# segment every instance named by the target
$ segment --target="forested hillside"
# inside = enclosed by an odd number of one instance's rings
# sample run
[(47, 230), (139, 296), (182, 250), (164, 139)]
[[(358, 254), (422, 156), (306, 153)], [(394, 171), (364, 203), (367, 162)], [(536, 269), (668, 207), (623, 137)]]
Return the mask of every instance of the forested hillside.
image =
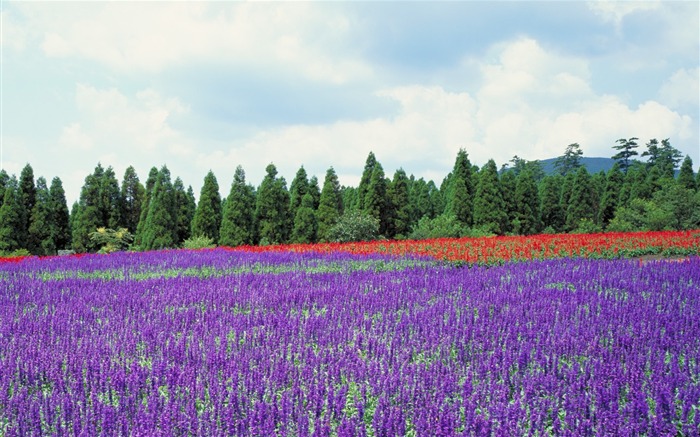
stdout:
[(179, 177), (173, 178), (166, 166), (151, 169), (143, 184), (132, 166), (127, 168), (120, 183), (113, 169), (99, 164), (86, 178), (78, 200), (69, 211), (61, 180), (55, 176), (49, 185), (44, 177), (35, 178), (31, 164), (27, 164), (18, 178), (0, 170), (0, 193), (4, 193), (0, 213), (0, 253), (50, 255), (66, 249), (78, 252), (137, 250), (218, 245), (232, 246), (367, 240), (381, 238), (396, 239), (518, 234), (683, 229), (700, 228), (700, 178), (694, 173), (691, 158), (682, 156), (667, 140), (650, 140), (640, 154), (636, 138), (617, 140), (612, 158), (614, 165), (607, 171), (589, 172), (583, 162), (581, 147), (575, 143), (568, 145), (563, 154), (551, 163), (551, 168), (516, 157), (499, 168), (493, 159), (479, 167), (471, 163), (466, 149), (458, 151), (452, 171), (438, 183), (409, 175), (401, 168), (388, 175), (373, 153), (368, 154), (358, 187), (342, 187), (332, 166), (321, 181), (301, 167), (289, 185), (272, 162), (267, 166), (264, 178), (256, 187), (246, 180), (244, 168), (238, 167), (228, 188), (222, 190), (213, 171), (205, 175), (197, 203), (192, 186), (186, 188)]

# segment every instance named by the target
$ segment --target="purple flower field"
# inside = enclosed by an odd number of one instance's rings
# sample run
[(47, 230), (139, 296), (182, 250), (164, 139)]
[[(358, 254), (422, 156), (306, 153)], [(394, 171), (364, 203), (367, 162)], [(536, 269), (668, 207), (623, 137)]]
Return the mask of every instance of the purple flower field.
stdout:
[(337, 254), (251, 253), (211, 250), (198, 252), (170, 251), (75, 258), (33, 259), (0, 265), (0, 436), (79, 435), (91, 436), (134, 435), (384, 436), (469, 435), (698, 435), (700, 428), (700, 257), (679, 262), (565, 259), (484, 267), (458, 268), (426, 260)]

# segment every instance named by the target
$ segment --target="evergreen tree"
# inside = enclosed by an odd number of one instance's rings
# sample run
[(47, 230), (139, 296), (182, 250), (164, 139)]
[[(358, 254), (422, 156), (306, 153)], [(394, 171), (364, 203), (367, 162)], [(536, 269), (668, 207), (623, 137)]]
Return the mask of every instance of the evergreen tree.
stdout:
[(614, 149), (619, 151), (611, 158), (618, 161), (620, 169), (626, 174), (629, 168), (630, 164), (630, 158), (639, 154), (635, 150), (638, 146), (637, 142), (638, 138), (633, 136), (632, 138), (626, 139), (622, 138), (617, 140), (618, 145), (612, 147)]
[(388, 238), (407, 237), (410, 231), (411, 211), (411, 206), (409, 196), (409, 180), (404, 170), (400, 168), (395, 173), (392, 181), (387, 190), (387, 199), (390, 206), (386, 209), (391, 212), (387, 235)]
[(351, 187), (341, 186), (340, 192), (344, 211), (357, 210), (357, 206), (359, 202), (358, 197), (358, 191), (356, 187)]
[(250, 245), (254, 243), (255, 233), (255, 197), (254, 188), (246, 182), (244, 169), (240, 165), (235, 169), (234, 177), (229, 194), (223, 208), (222, 224), (220, 234), (220, 245), (227, 246), (233, 247), (243, 245)]
[(435, 214), (432, 196), (434, 195), (437, 190), (433, 182), (428, 183), (422, 178), (415, 180), (411, 174), (409, 189), (410, 217), (409, 228), (415, 227), (422, 217), (434, 218)]
[(264, 245), (271, 244), (280, 244), (285, 243), (288, 239), (290, 231), (290, 222), (289, 213), (290, 197), (286, 187), (286, 181), (281, 177), (277, 178), (277, 170), (274, 164), (269, 164), (266, 169), (266, 174), (258, 190), (256, 201), (256, 219), (258, 226), (258, 232), (260, 244)]
[(175, 198), (170, 173), (166, 166), (163, 166), (158, 173), (151, 195), (146, 220), (144, 225), (141, 246), (142, 250), (154, 250), (174, 247), (176, 242), (177, 220), (175, 216)]
[(22, 213), (23, 207), (21, 199), (17, 180), (14, 175), (5, 182), (5, 189), (2, 207), (0, 207), (0, 252), (8, 253), (24, 247), (19, 238), (22, 225)]
[(521, 232), (513, 228), (517, 223), (519, 230), (520, 225), (516, 221), (518, 218), (516, 196), (517, 180), (519, 176), (526, 167), (523, 167), (516, 172), (514, 169), (508, 170), (501, 174), (500, 181), (501, 194), (504, 202), (505, 211), (508, 218), (503, 232)]
[(152, 196), (152, 192), (159, 172), (156, 167), (152, 167), (149, 172), (144, 189), (144, 196), (141, 205), (139, 220), (134, 238), (134, 242), (135, 246), (140, 247), (142, 241), (143, 233), (150, 205), (150, 201)]
[(72, 238), (73, 250), (79, 253), (96, 250), (94, 243), (90, 240), (90, 234), (95, 231), (100, 227), (108, 227), (104, 220), (104, 215), (101, 209), (102, 204), (101, 189), (102, 179), (105, 172), (99, 162), (93, 173), (87, 176), (80, 193), (79, 206), (72, 224)]
[(38, 250), (29, 240), (29, 235), (30, 217), (36, 201), (36, 191), (33, 170), (30, 164), (26, 164), (20, 175), (19, 184), (19, 193), (21, 209), (20, 211), (21, 225), (18, 231), (17, 238), (21, 247), (27, 249), (33, 254)]
[(301, 206), (302, 199), (309, 191), (309, 183), (307, 173), (302, 165), (297, 172), (290, 186), (290, 215), (295, 218), (297, 209)]
[(540, 210), (540, 202), (537, 185), (530, 169), (526, 169), (518, 175), (516, 182), (515, 196), (516, 212), (516, 218), (514, 222), (514, 232), (518, 234), (530, 235), (538, 233), (541, 229)]
[(605, 185), (599, 210), (599, 222), (604, 229), (615, 216), (615, 212), (620, 205), (620, 200), (621, 190), (624, 183), (624, 175), (620, 169), (619, 163), (615, 163), (609, 171), (606, 178)]
[(318, 178), (314, 174), (309, 180), (309, 188), (308, 192), (311, 194), (313, 201), (313, 208), (315, 212), (320, 204), (320, 198), (321, 190), (320, 190)]
[(507, 216), (499, 185), (498, 172), (496, 164), (493, 160), (489, 160), (480, 171), (474, 202), (473, 223), (475, 227), (491, 233), (502, 234), (507, 220)]
[(539, 190), (540, 194), (540, 203), (541, 219), (544, 227), (549, 228), (555, 232), (562, 232), (565, 220), (565, 214), (561, 203), (563, 178), (559, 175), (547, 176), (541, 181)]
[(102, 174), (100, 179), (99, 198), (98, 208), (100, 213), (100, 221), (103, 226), (112, 229), (117, 229), (124, 224), (121, 217), (122, 207), (122, 202), (119, 184), (113, 169), (110, 165)]
[(44, 177), (39, 177), (36, 182), (36, 192), (35, 203), (30, 216), (29, 237), (29, 245), (34, 249), (33, 254), (42, 256), (49, 255), (54, 255), (58, 252), (51, 232), (52, 220), (50, 194)]
[(454, 217), (461, 223), (466, 226), (470, 226), (473, 221), (473, 209), (474, 185), (473, 169), (465, 149), (459, 149), (453, 169), (446, 182), (445, 199), (445, 213)]
[(561, 175), (565, 176), (570, 173), (575, 173), (582, 164), (580, 163), (583, 153), (578, 143), (572, 143), (566, 147), (564, 155), (557, 158), (554, 164), (554, 167)]
[(561, 193), (560, 204), (562, 208), (564, 215), (564, 220), (565, 222), (566, 212), (568, 208), (574, 184), (576, 173), (569, 173), (561, 179), (562, 184)]
[(64, 250), (70, 247), (71, 241), (71, 236), (70, 217), (64, 190), (61, 179), (57, 177), (54, 177), (49, 188), (51, 223), (51, 233), (52, 239), (57, 250)]
[(381, 235), (386, 235), (388, 230), (388, 222), (389, 214), (387, 214), (387, 185), (384, 172), (382, 166), (377, 162), (374, 168), (367, 191), (365, 196), (363, 212), (369, 216), (374, 218), (379, 221), (380, 225), (379, 231)]
[[(359, 185), (358, 186), (356, 196), (356, 201), (354, 204), (354, 209), (361, 211), (365, 211), (365, 200), (371, 181), (372, 175), (378, 162), (373, 152), (370, 151), (366, 160), (364, 168)], [(351, 205), (347, 201), (344, 205)]]
[(186, 192), (183, 182), (179, 176), (174, 181), (173, 186), (175, 201), (176, 221), (177, 225), (176, 230), (176, 245), (179, 247), (186, 240), (191, 237), (191, 231), (193, 218), (196, 210), (196, 202), (194, 197), (194, 193), (190, 185)]
[(2, 204), (6, 187), (8, 182), (10, 178), (8, 174), (4, 169), (0, 169), (0, 206), (2, 206)]
[(341, 190), (339, 182), (333, 167), (330, 167), (327, 171), (325, 177), (323, 187), (321, 192), (319, 206), (317, 210), (317, 234), (318, 240), (324, 242), (328, 241), (330, 229), (336, 224), (343, 211), (343, 200), (341, 196)]
[(647, 167), (641, 164), (632, 165), (625, 176), (623, 185), (620, 194), (620, 199), (618, 207), (629, 205), (632, 200), (637, 199), (650, 199), (652, 194), (651, 187), (648, 183), (648, 174)]
[(122, 211), (121, 212), (121, 223), (119, 227), (123, 227), (133, 234), (136, 232), (141, 214), (141, 210), (145, 195), (145, 189), (139, 179), (133, 166), (129, 166), (124, 173), (120, 194)]
[(314, 202), (313, 197), (309, 191), (303, 197), (301, 203), (296, 212), (292, 234), (292, 242), (305, 244), (306, 243), (313, 243), (316, 241), (317, 227), (317, 223), (315, 213), (313, 207)]
[(206, 175), (192, 223), (192, 235), (196, 237), (203, 236), (211, 238), (216, 243), (218, 243), (222, 217), (221, 197), (219, 193), (219, 187), (214, 173), (210, 170)]
[(571, 231), (576, 230), (580, 225), (582, 220), (589, 220), (593, 222), (595, 218), (595, 195), (590, 174), (585, 167), (580, 167), (576, 173), (569, 200), (566, 215), (566, 230)]
[(643, 152), (641, 156), (643, 157), (648, 156), (647, 164), (650, 170), (657, 167), (659, 178), (674, 178), (674, 172), (681, 160), (682, 156), (682, 152), (670, 145), (670, 139), (667, 138), (661, 141), (660, 147), (657, 139), (652, 139), (647, 145), (647, 151)]
[(695, 191), (697, 188), (695, 178), (694, 180), (693, 164), (690, 156), (686, 155), (680, 168), (680, 171), (678, 177), (678, 181), (681, 186), (687, 189)]

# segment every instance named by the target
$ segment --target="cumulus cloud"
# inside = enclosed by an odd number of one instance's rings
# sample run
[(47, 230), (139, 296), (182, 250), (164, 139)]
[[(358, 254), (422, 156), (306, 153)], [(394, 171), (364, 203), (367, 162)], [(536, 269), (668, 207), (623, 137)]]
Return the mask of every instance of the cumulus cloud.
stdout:
[(700, 73), (700, 69), (697, 68), (693, 69), (680, 69), (673, 73), (663, 84), (659, 92), (659, 97), (661, 101), (673, 108), (680, 108), (688, 106), (693, 107), (694, 105), (696, 112), (700, 101), (700, 88), (699, 83)]
[(588, 5), (590, 9), (604, 20), (613, 23), (618, 27), (625, 17), (636, 12), (655, 10), (661, 6), (660, 1), (653, 1), (649, 0), (645, 1), (617, 1), (598, 0), (594, 1), (589, 1)]

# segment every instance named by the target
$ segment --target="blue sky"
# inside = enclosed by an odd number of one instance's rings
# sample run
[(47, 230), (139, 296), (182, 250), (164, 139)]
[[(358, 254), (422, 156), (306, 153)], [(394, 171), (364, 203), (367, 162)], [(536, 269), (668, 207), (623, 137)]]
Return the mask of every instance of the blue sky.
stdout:
[(198, 194), (207, 171), (214, 170), (223, 195), (227, 195), (236, 165), (243, 165), (249, 182), (257, 186), (271, 161), (290, 184), (300, 165), (321, 180), (332, 165), (345, 185), (357, 185), (368, 152), (373, 151), (389, 177), (401, 166), (407, 173), (439, 182), (451, 169), (459, 147), (466, 149), (472, 162), (480, 166), (493, 157), (499, 166), (517, 155), (528, 160), (560, 156), (568, 144), (578, 142), (586, 156), (611, 156), (616, 139), (637, 136), (642, 145), (652, 138), (670, 138), (672, 145), (700, 164), (699, 2), (287, 2), (2, 2), (2, 165), (11, 175), (30, 162), (37, 177), (61, 177), (70, 203), (77, 199), (84, 179), (98, 163), (113, 167), (120, 181), (126, 167), (133, 164), (143, 183), (151, 166), (166, 165)]

